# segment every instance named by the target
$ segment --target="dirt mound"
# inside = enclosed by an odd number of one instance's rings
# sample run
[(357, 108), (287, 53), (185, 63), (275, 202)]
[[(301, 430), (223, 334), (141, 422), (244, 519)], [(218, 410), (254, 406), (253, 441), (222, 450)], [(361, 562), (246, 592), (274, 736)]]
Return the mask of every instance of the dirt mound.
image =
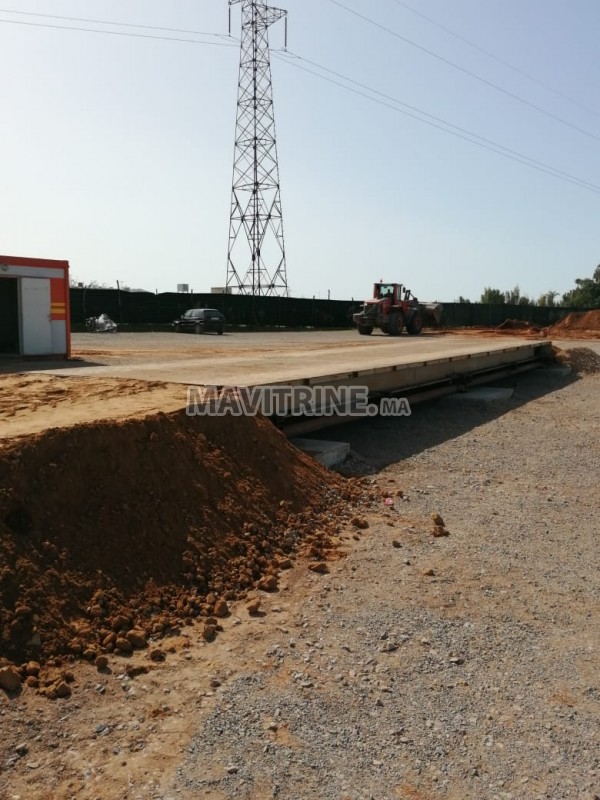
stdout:
[(552, 334), (558, 334), (567, 331), (575, 330), (578, 331), (594, 331), (600, 333), (600, 309), (596, 309), (585, 312), (573, 312), (547, 330)]
[(511, 319), (507, 319), (497, 326), (497, 330), (516, 330), (521, 331), (523, 330), (535, 332), (539, 332), (540, 328), (530, 322), (521, 320)]
[(556, 360), (563, 364), (570, 366), (576, 374), (595, 374), (600, 373), (600, 355), (589, 348), (575, 348), (566, 350), (555, 349), (555, 355)]
[(0, 451), (0, 655), (17, 662), (30, 658), (41, 660), (66, 652), (79, 654), (89, 647), (96, 653), (114, 649), (116, 638), (136, 630), (146, 637), (215, 613), (217, 600), (239, 598), (266, 574), (276, 575), (281, 561), (301, 544), (311, 545), (313, 557), (323, 557), (337, 507), (347, 503), (358, 489), (296, 450), (267, 420), (247, 417), (187, 417), (183, 411), (118, 422), (112, 421), (51, 430), (35, 436), (6, 443)]

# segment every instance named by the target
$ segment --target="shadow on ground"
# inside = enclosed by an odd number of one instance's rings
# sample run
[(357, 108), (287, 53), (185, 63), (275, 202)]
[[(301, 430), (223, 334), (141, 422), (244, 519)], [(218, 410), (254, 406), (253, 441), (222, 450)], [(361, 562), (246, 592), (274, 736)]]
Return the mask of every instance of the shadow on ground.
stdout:
[(69, 359), (53, 359), (33, 360), (11, 357), (0, 357), (0, 375), (48, 371), (59, 374), (61, 369), (73, 369), (87, 367), (103, 366), (102, 362), (96, 362), (77, 357)]
[(489, 386), (514, 388), (514, 393), (510, 399), (487, 401), (462, 401), (448, 397), (414, 406), (410, 417), (379, 417), (358, 421), (314, 434), (309, 438), (348, 442), (351, 448), (351, 458), (339, 471), (345, 474), (359, 475), (372, 473), (462, 435), (534, 400), (562, 389), (577, 380), (576, 376), (559, 368), (543, 368), (516, 377), (495, 382)]

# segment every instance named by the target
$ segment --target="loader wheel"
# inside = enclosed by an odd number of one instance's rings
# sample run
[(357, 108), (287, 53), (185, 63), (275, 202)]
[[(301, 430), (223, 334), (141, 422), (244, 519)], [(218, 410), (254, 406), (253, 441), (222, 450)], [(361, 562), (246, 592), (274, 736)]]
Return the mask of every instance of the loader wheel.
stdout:
[(399, 336), (401, 333), (404, 326), (403, 316), (399, 313), (391, 313), (388, 318), (388, 326), (387, 324), (388, 331), (391, 336)]
[(359, 324), (358, 327), (358, 331), (360, 335), (371, 335), (373, 330), (373, 327), (371, 326)]
[(419, 312), (415, 312), (407, 325), (407, 332), (411, 335), (419, 335), (423, 328), (423, 321), (421, 316)]

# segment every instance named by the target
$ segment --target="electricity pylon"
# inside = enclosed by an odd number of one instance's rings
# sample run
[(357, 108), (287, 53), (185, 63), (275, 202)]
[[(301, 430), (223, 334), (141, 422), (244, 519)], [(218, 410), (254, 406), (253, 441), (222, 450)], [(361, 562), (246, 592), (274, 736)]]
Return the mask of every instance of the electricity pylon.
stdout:
[(267, 6), (265, 0), (229, 0), (231, 30), (231, 5), (242, 3), (242, 28), (231, 207), (226, 285), (229, 290), (251, 295), (288, 295), (282, 211), (275, 129), (268, 30), (271, 25), (285, 17), (287, 42), (287, 11)]

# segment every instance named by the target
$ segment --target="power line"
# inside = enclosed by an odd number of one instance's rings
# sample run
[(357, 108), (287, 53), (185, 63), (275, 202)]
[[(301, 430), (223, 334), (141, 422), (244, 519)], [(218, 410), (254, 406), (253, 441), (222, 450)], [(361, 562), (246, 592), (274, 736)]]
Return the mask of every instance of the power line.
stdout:
[[(454, 31), (400, 0), (393, 0), (400, 6), (423, 19), (492, 59), (550, 91), (589, 112), (600, 116), (600, 112), (595, 110), (544, 82), (491, 52), (481, 47), (466, 37)], [(48, 14), (9, 9), (0, 9), (0, 13), (7, 13), (17, 15), (48, 19), (125, 27), (147, 30), (161, 31), (219, 38), (230, 39), (228, 35), (195, 30), (122, 22)], [(190, 42), (186, 39), (182, 40), (168, 37), (155, 37), (165, 40)], [(69, 30), (83, 30), (87, 32), (103, 32), (101, 31), (68, 27)], [(343, 6), (341, 6), (351, 13), (358, 14), (350, 9)], [(9, 19), (0, 21), (10, 23)]]
[(479, 75), (469, 70), (431, 50), (415, 42), (384, 25), (343, 4), (338, 0), (328, 0), (333, 4), (341, 8), (350, 14), (402, 41), (484, 84), (558, 122), (573, 129), (586, 136), (600, 142), (600, 136), (590, 132), (541, 107)]
[[(515, 161), (595, 193), (600, 193), (600, 185), (592, 183), (493, 141), (429, 113), (334, 71), (315, 62), (292, 53), (275, 52), (274, 54), (292, 66), (385, 107), (389, 108), (444, 132)], [(354, 88), (301, 65), (292, 59), (305, 62), (360, 88)], [(377, 99), (373, 94), (380, 95), (384, 100)], [(398, 106), (410, 109), (408, 112)]]
[(140, 29), (181, 33), (205, 36), (213, 36), (223, 38), (228, 38), (227, 34), (216, 34), (209, 32), (149, 25), (88, 18), (84, 18), (20, 11), (8, 9), (0, 9), (0, 13), (5, 13), (16, 14), (24, 16), (48, 19), (95, 24), (107, 25)]
[[(385, 107), (389, 108), (444, 132), (537, 170), (596, 193), (600, 193), (600, 186), (584, 180), (484, 137), (375, 89), (311, 60), (290, 52), (273, 51), (274, 55), (280, 57), (289, 64), (303, 71)], [(33, 14), (29, 12), (17, 12), (0, 9), (0, 13), (17, 13), (30, 16), (87, 22), (91, 24), (103, 24), (151, 30), (158, 30), (187, 33), (226, 39), (227, 41), (217, 42), (203, 41), (192, 39), (143, 34), (126, 31), (108, 31), (99, 29), (31, 22), (19, 20), (4, 20), (0, 19), (0, 23), (16, 24), (62, 30), (68, 30), (183, 43), (238, 47), (240, 41), (224, 34), (215, 34), (185, 29), (165, 28), (127, 23), (52, 15)], [(359, 88), (355, 89), (292, 61), (291, 58), (305, 62), (346, 82)], [(344, 6), (336, 0), (329, 0), (337, 5)], [(373, 94), (385, 99), (379, 101)], [(379, 23), (372, 22), (379, 27)], [(399, 38), (403, 38), (394, 32)]]
[[(59, 30), (67, 30), (108, 35), (156, 40), (169, 41), (181, 43), (204, 44), (213, 46), (238, 47), (234, 42), (222, 41), (203, 41), (196, 39), (190, 39), (178, 37), (169, 37), (147, 34), (119, 31), (114, 31), (74, 26), (65, 26), (56, 24), (42, 23), (38, 23), (21, 20), (12, 20), (0, 19), (0, 23), (42, 28), (47, 28)], [(211, 36), (224, 36), (217, 34), (207, 34)]]
[(466, 37), (449, 28), (409, 5), (401, 0), (394, 0), (397, 4), (410, 12), (426, 21), (495, 61), (562, 98), (593, 114), (600, 116), (600, 112), (575, 99), (520, 68), (503, 59), (490, 51), (480, 46)]
[(230, 37), (226, 34), (216, 34), (209, 32), (149, 25), (133, 23), (122, 22), (65, 16), (32, 12), (20, 11), (9, 9), (0, 9), (0, 13), (6, 13), (24, 16), (65, 21), (89, 23), (90, 24), (99, 24), (140, 29), (190, 34), (204, 36), (212, 36), (226, 39)]

